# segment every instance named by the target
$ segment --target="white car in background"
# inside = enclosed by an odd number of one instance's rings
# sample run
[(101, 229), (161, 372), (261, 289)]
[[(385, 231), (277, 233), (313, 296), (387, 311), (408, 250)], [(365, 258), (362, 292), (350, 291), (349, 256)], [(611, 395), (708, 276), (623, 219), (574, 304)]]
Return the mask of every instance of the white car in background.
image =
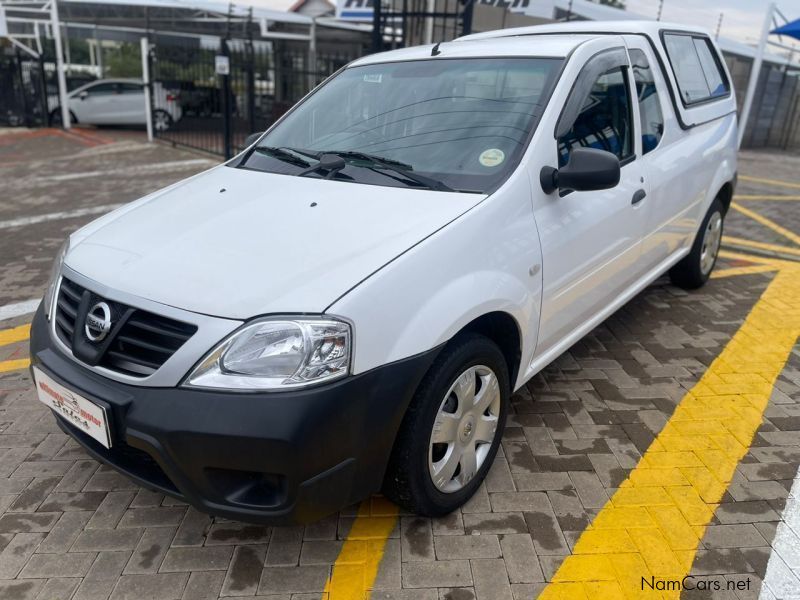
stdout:
[[(146, 108), (143, 81), (135, 79), (100, 79), (84, 85), (68, 93), (68, 103), (71, 121), (75, 123), (98, 125), (146, 125)], [(158, 131), (165, 131), (181, 118), (182, 112), (177, 93), (165, 89), (160, 83), (156, 82), (153, 86), (153, 126)], [(48, 103), (54, 107), (50, 112), (50, 124), (56, 125), (61, 123), (62, 117), (57, 95), (55, 101)]]

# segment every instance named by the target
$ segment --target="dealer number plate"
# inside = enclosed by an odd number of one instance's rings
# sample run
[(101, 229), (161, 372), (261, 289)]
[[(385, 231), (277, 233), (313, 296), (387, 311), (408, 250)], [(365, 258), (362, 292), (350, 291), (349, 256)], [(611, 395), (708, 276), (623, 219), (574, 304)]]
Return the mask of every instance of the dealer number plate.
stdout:
[(110, 440), (105, 409), (63, 386), (35, 367), (33, 367), (37, 392), (39, 400), (52, 409), (72, 425), (93, 438), (107, 448), (110, 448)]

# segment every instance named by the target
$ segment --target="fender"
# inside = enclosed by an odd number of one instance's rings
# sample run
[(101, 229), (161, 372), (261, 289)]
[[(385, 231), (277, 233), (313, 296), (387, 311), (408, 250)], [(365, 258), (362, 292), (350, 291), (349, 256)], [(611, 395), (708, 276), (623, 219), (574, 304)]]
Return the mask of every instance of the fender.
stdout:
[[(535, 333), (522, 325), (530, 320), (533, 315), (526, 311), (529, 300), (530, 290), (525, 288), (524, 283), (499, 271), (483, 271), (455, 279), (439, 290), (417, 311), (401, 330), (388, 351), (389, 356), (403, 357), (419, 346), (433, 348), (447, 342), (472, 321), (488, 313), (501, 312), (510, 315), (516, 323), (522, 345), (530, 342), (526, 338)], [(492, 296), (476, 301), (482, 294), (481, 290), (493, 290)], [(446, 314), (451, 317), (442, 323), (441, 317)], [(521, 346), (520, 352), (525, 353)]]
[(529, 361), (536, 344), (541, 298), (541, 250), (530, 198), (530, 186), (526, 169), (521, 168), (494, 194), (454, 221), (372, 275), (328, 308), (326, 312), (350, 320), (354, 326), (354, 342), (353, 373), (359, 373), (424, 352), (445, 343), (472, 320), (489, 313), (499, 311), (509, 314), (516, 322), (520, 333), (522, 361)]
[[(695, 217), (696, 229), (699, 228), (714, 199), (718, 196), (725, 184), (734, 182), (737, 170), (736, 140), (737, 136), (737, 120), (735, 115), (729, 115), (726, 119), (728, 127), (720, 128), (722, 133), (716, 141), (706, 149), (704, 153), (706, 157), (712, 156), (716, 157), (716, 161), (709, 161), (709, 165), (716, 164), (714, 174), (710, 181), (703, 200)], [(694, 235), (689, 241), (689, 247), (694, 241)]]

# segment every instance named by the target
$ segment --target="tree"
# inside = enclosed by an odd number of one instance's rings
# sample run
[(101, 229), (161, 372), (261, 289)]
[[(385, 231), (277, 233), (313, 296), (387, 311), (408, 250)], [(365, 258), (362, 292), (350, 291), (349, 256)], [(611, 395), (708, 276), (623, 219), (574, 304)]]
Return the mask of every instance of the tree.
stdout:
[(121, 42), (114, 48), (104, 48), (105, 76), (110, 77), (141, 77), (141, 57), (139, 44), (125, 42)]

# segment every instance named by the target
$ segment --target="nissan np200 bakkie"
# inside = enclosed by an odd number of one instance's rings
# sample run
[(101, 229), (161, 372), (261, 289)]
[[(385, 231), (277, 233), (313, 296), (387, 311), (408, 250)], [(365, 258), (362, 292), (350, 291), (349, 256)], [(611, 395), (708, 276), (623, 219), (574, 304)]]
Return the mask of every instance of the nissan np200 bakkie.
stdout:
[(441, 515), (460, 507), (479, 487), (498, 450), (511, 393), (664, 272), (678, 286), (695, 289), (705, 283), (714, 267), (736, 180), (737, 115), (730, 77), (715, 42), (703, 30), (655, 22), (568, 23), (482, 33), (449, 42), (382, 53), (356, 60), (325, 81), (232, 160), (117, 209), (72, 234), (57, 255), (48, 289), (32, 324), (31, 367), (40, 400), (52, 408), (60, 427), (94, 456), (150, 488), (185, 500), (205, 512), (253, 522), (309, 522), (379, 491), (419, 515)]

